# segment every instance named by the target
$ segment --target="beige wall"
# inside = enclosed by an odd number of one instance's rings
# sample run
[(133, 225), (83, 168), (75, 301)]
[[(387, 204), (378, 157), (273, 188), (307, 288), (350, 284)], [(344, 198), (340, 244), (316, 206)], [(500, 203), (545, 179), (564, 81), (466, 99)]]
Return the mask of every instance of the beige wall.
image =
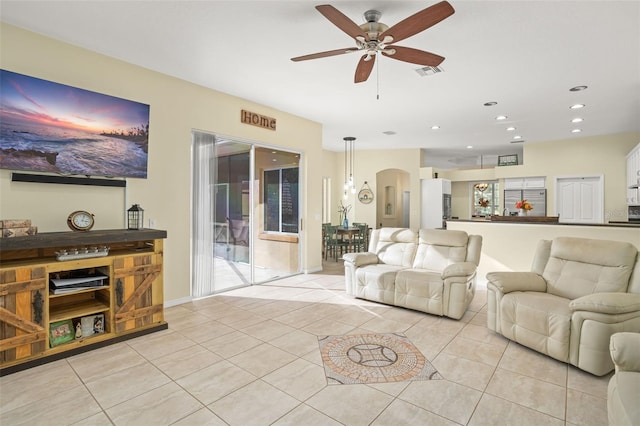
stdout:
[[(350, 222), (366, 222), (370, 227), (375, 228), (382, 218), (378, 217), (376, 211), (378, 203), (383, 202), (378, 195), (382, 189), (378, 189), (377, 177), (378, 173), (390, 169), (397, 169), (408, 173), (408, 181), (401, 180), (403, 189), (410, 191), (410, 228), (418, 229), (420, 222), (420, 149), (407, 149), (405, 150), (379, 150), (357, 151), (355, 172), (356, 184), (356, 195), (349, 194), (348, 199), (344, 202), (343, 197), (344, 171), (344, 156), (342, 152), (336, 153), (334, 167), (332, 205), (332, 223), (338, 223), (339, 217), (337, 212), (340, 201), (347, 205), (353, 206), (348, 217)], [(366, 180), (376, 198), (369, 204), (364, 204), (358, 201), (357, 195)], [(401, 191), (397, 195), (399, 200), (403, 200)]]
[[(126, 191), (122, 189), (11, 182), (11, 171), (0, 170), (0, 218), (31, 218), (41, 232), (66, 231), (66, 216), (75, 209), (88, 210), (96, 214), (96, 229), (120, 229), (124, 227), (124, 211), (134, 202), (145, 208), (145, 218), (154, 218), (156, 228), (168, 230), (168, 238), (165, 242), (165, 301), (188, 298), (190, 294), (190, 230), (191, 130), (197, 129), (270, 145), (302, 151), (302, 215), (304, 227), (301, 233), (302, 251), (302, 266), (305, 271), (321, 269), (321, 197), (309, 196), (318, 193), (323, 173), (321, 139), (321, 125), (271, 108), (218, 92), (63, 43), (2, 23), (0, 27), (0, 66), (4, 69), (93, 91), (149, 104), (151, 108), (148, 179), (128, 179)], [(241, 108), (278, 119), (276, 132), (239, 123)]]
[(469, 200), (469, 181), (498, 180), (502, 182), (503, 178), (542, 176), (546, 176), (547, 200), (548, 215), (553, 215), (555, 211), (555, 178), (582, 175), (604, 175), (604, 196), (605, 220), (627, 220), (626, 193), (626, 155), (640, 140), (640, 132), (610, 135), (544, 142), (530, 143), (524, 146), (524, 165), (497, 167), (493, 169), (449, 171), (439, 171), (439, 176), (454, 181), (452, 189), (452, 214), (462, 219), (469, 218), (471, 211)]
[(482, 254), (478, 271), (478, 277), (484, 279), (487, 272), (508, 270), (523, 271), (529, 271), (538, 241), (544, 239), (552, 239), (560, 236), (601, 239), (628, 242), (635, 245), (640, 251), (640, 228), (600, 226), (560, 225), (496, 223), (497, 222), (471, 221), (465, 222), (447, 221), (447, 229), (462, 230), (470, 234), (483, 236)]

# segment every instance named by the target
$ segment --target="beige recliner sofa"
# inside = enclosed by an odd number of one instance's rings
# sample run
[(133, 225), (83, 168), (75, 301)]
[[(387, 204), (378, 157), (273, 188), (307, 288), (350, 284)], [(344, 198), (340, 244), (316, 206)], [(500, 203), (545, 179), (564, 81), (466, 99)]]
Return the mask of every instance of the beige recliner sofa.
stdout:
[(437, 315), (459, 319), (463, 316), (475, 294), (476, 271), (480, 258), (482, 239), (479, 235), (468, 235), (463, 231), (422, 229), (417, 232), (404, 228), (381, 228), (373, 231), (370, 240), (368, 253), (349, 253), (344, 255), (346, 288), (347, 294), (364, 299), (407, 308)]
[(612, 334), (610, 342), (610, 354), (615, 366), (615, 373), (609, 381), (607, 403), (609, 426), (627, 426), (640, 425), (640, 333), (623, 332)]
[(531, 272), (492, 272), (487, 274), (487, 320), (489, 328), (518, 343), (599, 376), (609, 373), (614, 367), (609, 352), (609, 340), (612, 333), (624, 331), (640, 331), (640, 267), (637, 262), (638, 250), (631, 243), (580, 238), (559, 237), (551, 241), (545, 240), (539, 242), (532, 266)]

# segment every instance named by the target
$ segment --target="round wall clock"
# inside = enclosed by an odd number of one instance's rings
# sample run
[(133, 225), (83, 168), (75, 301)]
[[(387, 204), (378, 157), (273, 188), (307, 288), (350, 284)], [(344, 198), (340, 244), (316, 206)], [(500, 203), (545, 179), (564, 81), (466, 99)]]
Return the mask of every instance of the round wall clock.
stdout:
[(366, 204), (368, 204), (372, 202), (374, 198), (373, 194), (371, 190), (367, 188), (363, 188), (365, 189), (361, 189), (358, 195), (358, 199), (361, 203)]
[(67, 219), (67, 223), (70, 229), (74, 231), (87, 231), (91, 229), (94, 225), (94, 215), (86, 211), (81, 210), (79, 211), (75, 211), (70, 214)]

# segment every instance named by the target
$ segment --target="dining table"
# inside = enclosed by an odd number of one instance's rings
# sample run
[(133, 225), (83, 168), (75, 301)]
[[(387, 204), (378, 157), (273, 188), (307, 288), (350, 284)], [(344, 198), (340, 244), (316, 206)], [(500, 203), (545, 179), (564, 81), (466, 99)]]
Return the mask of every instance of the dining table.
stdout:
[(346, 228), (342, 226), (338, 226), (337, 231), (338, 237), (344, 242), (348, 239), (347, 248), (354, 247), (354, 240), (355, 236), (359, 233), (360, 229), (357, 227), (350, 227), (352, 226)]

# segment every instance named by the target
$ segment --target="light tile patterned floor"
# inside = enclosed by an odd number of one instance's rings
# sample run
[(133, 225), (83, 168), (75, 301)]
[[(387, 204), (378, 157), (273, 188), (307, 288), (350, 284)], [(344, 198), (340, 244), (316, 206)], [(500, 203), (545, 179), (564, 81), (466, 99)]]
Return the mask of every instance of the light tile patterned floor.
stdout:
[[(481, 284), (468, 312), (458, 321), (346, 297), (340, 262), (328, 262), (329, 269), (321, 274), (301, 275), (263, 285), (241, 289), (166, 309), (169, 329), (0, 378), (0, 425), (12, 425), (314, 425), (606, 425), (606, 388), (610, 375), (598, 378), (504, 339), (486, 328), (486, 293)], [(318, 343), (318, 336), (373, 333), (400, 333), (408, 338), (444, 378), (435, 380), (366, 384), (328, 385)]]

